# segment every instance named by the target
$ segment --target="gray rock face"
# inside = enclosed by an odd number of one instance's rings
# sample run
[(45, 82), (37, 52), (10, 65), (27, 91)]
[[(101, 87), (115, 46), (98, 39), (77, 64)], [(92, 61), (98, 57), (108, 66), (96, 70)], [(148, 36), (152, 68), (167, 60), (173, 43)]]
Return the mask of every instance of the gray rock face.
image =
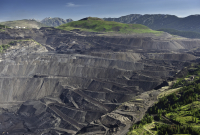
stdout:
[(69, 19), (66, 19), (67, 24), (68, 22), (72, 22), (73, 21), (70, 17)]
[[(198, 60), (198, 49), (200, 46), (200, 40), (182, 39), (175, 40), (169, 35), (164, 34), (160, 36), (147, 35), (119, 35), (113, 36), (77, 31), (64, 31), (51, 28), (42, 28), (39, 30), (35, 29), (27, 30), (19, 30), (9, 29), (4, 32), (0, 33), (0, 44), (4, 44), (21, 39), (35, 39), (19, 42), (12, 46), (1, 55), (0, 70), (0, 123), (4, 126), (0, 126), (0, 132), (9, 132), (9, 134), (46, 134), (50, 135), (65, 134), (73, 135), (76, 134), (125, 134), (131, 123), (136, 122), (140, 119), (149, 106), (156, 100), (157, 90), (149, 91), (155, 88), (168, 78), (173, 76), (184, 67)], [(144, 107), (137, 106), (138, 100), (135, 100), (136, 97), (146, 99), (140, 102)], [(133, 101), (135, 105), (129, 103)], [(121, 103), (128, 102), (125, 104)]]
[(41, 21), (40, 22), (48, 26), (55, 27), (59, 26), (60, 25), (70, 22), (74, 21), (71, 19), (67, 19), (65, 20), (61, 18), (57, 17), (53, 18), (49, 17), (47, 18), (46, 18)]

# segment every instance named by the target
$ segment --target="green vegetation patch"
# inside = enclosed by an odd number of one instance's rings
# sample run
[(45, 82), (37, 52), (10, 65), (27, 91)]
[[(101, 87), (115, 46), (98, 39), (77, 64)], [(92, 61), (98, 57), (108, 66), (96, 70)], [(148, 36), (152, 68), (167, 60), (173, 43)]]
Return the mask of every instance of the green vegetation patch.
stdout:
[[(158, 95), (158, 97), (159, 99), (165, 96), (167, 96), (175, 92), (179, 91), (180, 87), (176, 88), (173, 88), (166, 91), (164, 91)], [(173, 87), (173, 86), (172, 85), (172, 87)]]
[[(157, 135), (166, 135), (181, 134), (200, 135), (200, 73), (199, 75), (200, 69), (200, 65), (193, 65), (193, 67), (192, 68), (188, 68), (188, 72), (187, 79), (183, 78), (178, 78), (176, 82), (172, 87), (173, 88), (172, 91), (170, 94), (160, 98), (158, 102), (150, 108), (147, 112), (148, 114), (144, 116), (142, 120), (131, 127), (129, 133), (128, 131), (128, 135), (130, 134), (130, 135), (136, 132), (139, 134), (139, 133), (143, 134), (145, 132), (139, 132), (140, 130), (145, 129), (146, 125), (155, 123), (155, 128), (150, 128), (145, 131), (149, 131), (149, 133)], [(148, 120), (148, 118), (152, 118), (151, 121)]]
[(200, 109), (200, 103), (199, 101), (195, 101), (191, 103), (184, 106), (178, 107), (180, 108), (175, 109), (175, 111), (165, 114), (167, 115), (165, 116), (176, 121), (182, 124), (191, 124), (197, 126), (195, 125), (199, 125), (200, 127), (200, 122), (199, 118), (200, 114), (199, 115)]
[(4, 25), (0, 25), (0, 32), (4, 32), (5, 30), (5, 28), (9, 28), (9, 27)]
[(128, 135), (152, 135), (152, 132), (154, 134), (157, 132), (153, 130), (150, 130), (155, 127), (155, 124), (153, 123), (149, 123), (151, 124), (146, 124), (142, 126), (139, 128), (135, 128), (135, 130), (131, 130), (131, 131), (126, 134)]
[(0, 51), (1, 53), (9, 48), (11, 46), (8, 44), (2, 44), (4, 45), (0, 45)]
[(189, 83), (188, 81), (183, 78), (178, 78), (176, 82), (176, 83), (173, 84), (172, 89), (176, 88), (181, 87)]
[(103, 19), (97, 18), (89, 17), (78, 21), (74, 21), (66, 24), (61, 25), (56, 28), (64, 30), (69, 30), (78, 29), (83, 31), (98, 32), (110, 32), (127, 33), (148, 33), (159, 34), (163, 32), (157, 31), (152, 30), (145, 26), (140, 24), (128, 24), (120, 23), (112, 21), (104, 21)]
[(4, 25), (0, 25), (0, 29), (5, 28), (9, 28), (9, 27)]

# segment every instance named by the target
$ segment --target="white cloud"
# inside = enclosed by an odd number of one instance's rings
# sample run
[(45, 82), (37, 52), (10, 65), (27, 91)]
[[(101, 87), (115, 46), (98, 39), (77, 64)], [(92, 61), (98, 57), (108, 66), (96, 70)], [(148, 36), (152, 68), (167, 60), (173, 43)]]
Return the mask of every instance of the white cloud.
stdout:
[(81, 5), (77, 5), (73, 3), (67, 3), (66, 7), (79, 7)]

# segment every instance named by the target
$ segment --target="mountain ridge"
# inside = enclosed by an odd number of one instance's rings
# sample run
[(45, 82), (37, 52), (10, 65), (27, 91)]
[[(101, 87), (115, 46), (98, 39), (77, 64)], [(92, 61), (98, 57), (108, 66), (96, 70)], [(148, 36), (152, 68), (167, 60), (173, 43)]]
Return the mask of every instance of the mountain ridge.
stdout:
[(65, 20), (61, 18), (57, 17), (51, 18), (52, 17), (49, 17), (45, 18), (42, 20), (40, 22), (48, 26), (55, 27), (56, 27), (63, 24), (68, 23), (74, 21), (70, 18)]
[(174, 29), (178, 30), (187, 31), (200, 32), (200, 24), (197, 23), (200, 21), (200, 15), (192, 15), (182, 18), (180, 18), (174, 15), (164, 14), (147, 14), (143, 15), (137, 14), (129, 14), (131, 15), (122, 16), (118, 18), (103, 18), (104, 20), (109, 21), (114, 21), (123, 23), (136, 24), (141, 24), (146, 26), (154, 30), (163, 29), (163, 28)]

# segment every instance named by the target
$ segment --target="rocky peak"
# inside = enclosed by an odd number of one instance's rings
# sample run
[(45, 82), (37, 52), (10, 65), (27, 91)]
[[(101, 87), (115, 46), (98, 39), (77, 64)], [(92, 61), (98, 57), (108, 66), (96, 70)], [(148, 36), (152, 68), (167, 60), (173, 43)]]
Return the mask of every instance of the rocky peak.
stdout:
[(65, 20), (67, 21), (65, 22), (70, 22), (74, 21), (70, 18)]
[(67, 19), (65, 20), (61, 18), (57, 17), (51, 18), (52, 17), (48, 17), (44, 19), (40, 22), (48, 26), (55, 27), (56, 27), (60, 25), (73, 21), (72, 19)]

